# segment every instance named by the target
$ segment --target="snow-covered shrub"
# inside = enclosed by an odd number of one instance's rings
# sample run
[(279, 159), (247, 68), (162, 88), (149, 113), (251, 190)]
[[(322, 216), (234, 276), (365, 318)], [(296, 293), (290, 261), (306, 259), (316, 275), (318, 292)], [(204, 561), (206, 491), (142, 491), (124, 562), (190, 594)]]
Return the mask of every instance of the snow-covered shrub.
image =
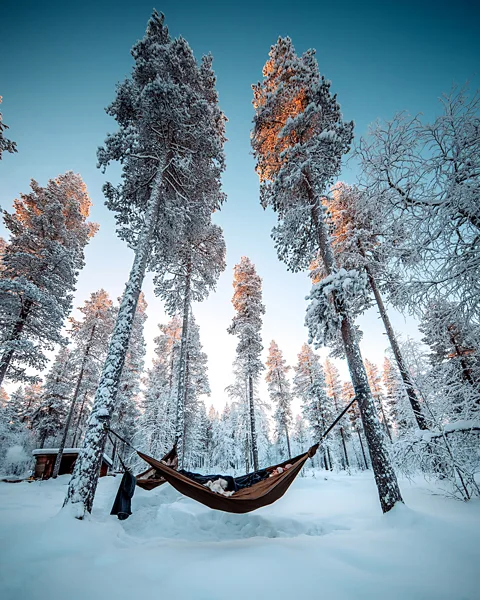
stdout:
[(3, 468), (6, 475), (17, 475), (19, 476), (27, 474), (33, 458), (28, 454), (22, 445), (14, 445), (7, 449), (4, 461)]
[(449, 423), (439, 431), (409, 430), (393, 444), (394, 461), (405, 475), (410, 476), (422, 471), (427, 479), (436, 480), (444, 490), (447, 495), (466, 501), (473, 496), (480, 496), (480, 489), (475, 479), (480, 473), (480, 465), (479, 422), (470, 422)]

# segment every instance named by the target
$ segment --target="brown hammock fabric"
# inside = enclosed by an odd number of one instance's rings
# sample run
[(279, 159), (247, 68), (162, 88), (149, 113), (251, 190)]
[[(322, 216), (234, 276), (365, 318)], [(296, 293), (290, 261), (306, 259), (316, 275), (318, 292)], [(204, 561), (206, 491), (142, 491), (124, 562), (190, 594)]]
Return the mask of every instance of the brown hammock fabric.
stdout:
[[(152, 465), (150, 468), (136, 476), (136, 484), (140, 487), (148, 491), (149, 491), (167, 482), (160, 471)], [(176, 470), (178, 466), (178, 458), (176, 446), (175, 446), (161, 459), (162, 463), (166, 463)], [(137, 450), (137, 453), (143, 458), (147, 455), (142, 455)]]
[[(179, 473), (173, 468), (139, 451), (136, 453), (151, 466), (150, 469), (137, 476), (137, 485), (145, 489), (150, 490), (166, 481), (181, 493), (213, 509), (231, 513), (241, 514), (250, 512), (273, 503), (283, 496), (301, 470), (307, 459), (314, 456), (319, 446), (317, 443), (305, 453), (276, 465), (267, 467), (266, 471), (270, 472), (279, 467), (284, 467), (288, 464), (293, 465), (289, 469), (245, 488), (239, 490), (229, 497), (219, 494)], [(175, 446), (162, 460), (173, 462), (176, 456)]]

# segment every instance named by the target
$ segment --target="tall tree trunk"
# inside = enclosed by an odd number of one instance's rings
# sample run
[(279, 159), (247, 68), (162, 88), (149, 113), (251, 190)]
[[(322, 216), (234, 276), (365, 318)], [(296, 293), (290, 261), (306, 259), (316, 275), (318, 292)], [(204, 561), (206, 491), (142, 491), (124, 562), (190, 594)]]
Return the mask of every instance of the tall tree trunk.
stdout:
[(179, 468), (183, 468), (184, 435), (185, 407), (184, 402), (185, 396), (187, 361), (187, 349), (188, 339), (191, 286), (191, 259), (189, 258), (187, 264), (187, 268), (185, 282), (185, 289), (183, 313), (182, 330), (180, 349), (179, 368), (175, 429), (175, 443), (177, 444), (178, 460), (178, 464)]
[[(33, 300), (28, 299), (23, 302), (18, 318), (13, 327), (11, 335), (8, 340), (9, 342), (18, 341), (20, 337), (30, 312), (33, 305)], [(0, 387), (1, 387), (15, 352), (13, 349), (3, 352), (0, 362)]]
[(258, 471), (259, 467), (258, 462), (258, 450), (256, 428), (255, 418), (254, 403), (254, 393), (253, 376), (249, 374), (248, 379), (248, 391), (249, 411), (250, 425), (251, 441), (253, 461), (253, 467), (254, 471)]
[[(403, 501), (394, 470), (388, 452), (383, 432), (379, 422), (359, 346), (357, 341), (353, 324), (344, 303), (334, 294), (334, 305), (337, 313), (341, 318), (341, 334), (350, 374), (358, 404), (369, 450), (381, 506), (384, 513), (392, 509), (395, 504)], [(323, 218), (319, 213), (322, 209), (320, 201), (313, 198), (313, 187), (309, 189), (311, 199), (316, 201), (312, 205), (312, 218), (316, 227), (319, 251), (323, 261), (327, 274), (334, 273), (335, 263), (326, 225)]]
[[(349, 468), (349, 462), (347, 450), (346, 446), (345, 435), (343, 426), (340, 425), (339, 429), (342, 445), (344, 456), (345, 463), (345, 468)], [(333, 394), (333, 399), (336, 413), (338, 414), (340, 412), (339, 409), (338, 399), (334, 391)]]
[[(288, 458), (291, 458), (291, 452), (289, 435), (288, 428), (287, 420), (285, 414), (285, 419), (284, 426), (286, 438)], [(279, 388), (281, 394), (285, 393), (284, 392), (282, 384), (280, 377), (280, 375), (277, 371), (277, 381)]]
[(393, 442), (392, 437), (388, 423), (386, 417), (382, 401), (379, 398), (380, 411), (381, 409), (383, 423), (388, 436), (391, 443)]
[(456, 354), (459, 359), (460, 364), (462, 372), (462, 376), (464, 380), (473, 386), (474, 382), (471, 373), (471, 369), (466, 362), (464, 357), (466, 353), (460, 347), (454, 333), (452, 326), (447, 326), (449, 337), (454, 347)]
[(345, 459), (345, 463), (347, 470), (349, 467), (349, 462), (348, 455), (347, 451), (345, 438), (344, 429), (343, 427), (340, 427), (340, 431), (342, 443), (344, 454)]
[[(71, 421), (73, 416), (81, 385), (83, 378), (84, 371), (89, 353), (90, 347), (89, 344), (83, 358), (74, 393), (70, 406), (66, 422), (64, 428), (53, 470), (52, 478), (56, 478), (59, 473), (68, 434)], [(92, 329), (92, 336), (95, 329), (95, 325)]]
[(333, 470), (333, 465), (330, 450), (330, 449), (327, 445), (327, 455), (329, 466), (329, 470)]
[(76, 461), (75, 468), (67, 492), (64, 505), (71, 504), (77, 505), (76, 517), (82, 519), (86, 512), (91, 512), (99, 475), (103, 451), (107, 434), (103, 423), (109, 423), (113, 411), (132, 328), (133, 322), (150, 252), (151, 239), (155, 230), (161, 198), (162, 170), (159, 168), (145, 213), (145, 221), (137, 243), (134, 260), (129, 279), (124, 293), (94, 402), (85, 437), (83, 450)]
[(288, 458), (291, 458), (291, 453), (290, 440), (289, 436), (288, 427), (286, 423), (285, 425), (285, 431), (287, 446)]
[(325, 470), (328, 470), (327, 456), (325, 450), (323, 453), (323, 458), (324, 466)]
[(112, 454), (111, 458), (112, 462), (112, 469), (114, 470), (118, 470), (115, 468), (115, 464), (117, 457), (117, 439), (115, 438), (113, 442), (112, 449)]
[(43, 449), (44, 447), (47, 435), (46, 429), (45, 431), (44, 429), (39, 439), (38, 446), (39, 449)]
[(360, 430), (358, 428), (357, 431), (361, 448), (362, 453), (365, 465), (365, 469), (368, 469), (368, 464), (364, 448), (363, 442), (361, 436)]
[(185, 412), (188, 405), (188, 392), (189, 388), (190, 368), (189, 370), (190, 362), (189, 364), (190, 357), (187, 349), (185, 360), (185, 380), (182, 400), (184, 417), (183, 419), (182, 452), (182, 456), (185, 457), (186, 443), (186, 431), (187, 425), (185, 417)]
[[(325, 446), (322, 444), (325, 469), (328, 470), (331, 468), (331, 461), (330, 454), (328, 446)], [(317, 404), (319, 415), (321, 416), (322, 426), (322, 434), (326, 431), (326, 426), (325, 419), (320, 407), (321, 403), (319, 399)], [(330, 466), (329, 468), (329, 464), (330, 462)]]
[(88, 392), (86, 391), (85, 390), (80, 408), (74, 428), (74, 433), (72, 441), (72, 447), (76, 447), (76, 444), (79, 438), (81, 419), (82, 419), (85, 406), (85, 404)]
[[(378, 308), (381, 317), (401, 376), (419, 429), (424, 430), (428, 430), (428, 428), (425, 417), (422, 412), (421, 405), (407, 366), (404, 360), (388, 315), (380, 292), (370, 266), (366, 262), (365, 269), (369, 283), (374, 295)], [(360, 252), (365, 259), (366, 257), (365, 252), (359, 241), (359, 246)]]

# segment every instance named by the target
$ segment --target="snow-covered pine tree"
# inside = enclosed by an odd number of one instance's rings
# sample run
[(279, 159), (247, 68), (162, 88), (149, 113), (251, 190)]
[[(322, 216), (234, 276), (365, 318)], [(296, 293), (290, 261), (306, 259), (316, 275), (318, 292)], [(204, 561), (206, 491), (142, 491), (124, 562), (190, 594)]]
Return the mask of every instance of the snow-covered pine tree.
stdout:
[(330, 92), (330, 83), (320, 76), (313, 50), (297, 57), (290, 38), (280, 38), (271, 49), (270, 56), (263, 70), (264, 80), (253, 86), (255, 114), (252, 144), (257, 163), (256, 168), (261, 184), (261, 199), (263, 206), (271, 205), (277, 213), (279, 222), (272, 232), (278, 255), (294, 271), (306, 269), (319, 251), (327, 277), (313, 288), (310, 297), (312, 302), (306, 315), (311, 337), (321, 344), (341, 334), (355, 392), (360, 408), (382, 509), (385, 513), (402, 499), (367, 379), (349, 306), (365, 290), (365, 280), (359, 273), (337, 269), (329, 238), (322, 199), (340, 172), (342, 156), (348, 152), (353, 136), (353, 124), (343, 120), (337, 100)]
[(413, 426), (409, 402), (403, 382), (400, 373), (392, 361), (387, 357), (385, 357), (383, 365), (382, 383), (385, 390), (387, 407), (392, 419), (392, 426), (397, 435), (404, 430)]
[(161, 456), (171, 449), (175, 441), (176, 395), (181, 332), (181, 321), (179, 317), (173, 317), (167, 325), (159, 325), (160, 333), (155, 339), (155, 355), (152, 366), (147, 372), (144, 382), (145, 386), (143, 397), (142, 413), (139, 419), (136, 436), (149, 453), (155, 456)]
[(304, 452), (308, 443), (309, 439), (306, 420), (299, 414), (297, 414), (294, 419), (293, 423), (291, 439), (293, 450), (293, 455), (298, 455)]
[(13, 446), (19, 446), (27, 447), (31, 441), (31, 432), (27, 427), (20, 419), (25, 402), (24, 387), (20, 387), (12, 392), (9, 400), (3, 389), (2, 402), (6, 402), (0, 408), (0, 470), (4, 471), (5, 460), (8, 449)]
[(184, 441), (183, 453), (185, 457), (185, 463), (189, 469), (200, 466), (205, 452), (204, 441), (205, 433), (206, 411), (203, 397), (210, 394), (210, 390), (207, 371), (208, 358), (202, 347), (199, 328), (192, 316), (188, 334), (186, 349), (185, 393), (184, 416), (184, 429), (181, 436)]
[(238, 357), (235, 358), (232, 368), (234, 378), (233, 383), (226, 387), (226, 391), (228, 396), (231, 401), (231, 405), (226, 405), (225, 409), (222, 414), (222, 419), (226, 418), (225, 427), (231, 435), (232, 452), (231, 453), (231, 460), (235, 468), (240, 468), (243, 463), (246, 474), (250, 472), (251, 456), (251, 448), (246, 452), (246, 441), (251, 438), (250, 423), (248, 416), (248, 381), (239, 362)]
[(380, 416), (381, 421), (391, 442), (392, 440), (391, 427), (392, 425), (391, 420), (391, 416), (389, 412), (384, 391), (382, 387), (382, 375), (377, 365), (365, 358), (365, 366), (370, 387), (372, 394), (377, 406), (377, 410)]
[(2, 212), (6, 228), (10, 231), (10, 238), (4, 250), (0, 275), (0, 386), (5, 377), (14, 381), (31, 381), (36, 379), (27, 374), (27, 369), (43, 369), (49, 361), (43, 351), (53, 349), (56, 344), (65, 342), (60, 331), (71, 308), (73, 294), (79, 270), (84, 266), (84, 249), (88, 241), (96, 232), (97, 226), (87, 221), (91, 204), (85, 185), (79, 175), (68, 172), (48, 181), (46, 188), (31, 180), (31, 193), (22, 195), (14, 201), (14, 213)]
[[(6, 138), (4, 134), (5, 130), (9, 128), (3, 121), (2, 117), (2, 113), (0, 111), (0, 161), (2, 158), (2, 153), (6, 151), (10, 153), (14, 153), (17, 152), (16, 143)], [(0, 105), (3, 99), (0, 95)]]
[[(311, 347), (304, 343), (298, 356), (298, 364), (294, 367), (293, 390), (294, 394), (302, 401), (302, 411), (305, 418), (309, 422), (311, 433), (311, 440), (314, 444), (319, 441), (333, 418), (333, 412), (330, 399), (326, 393), (325, 379), (319, 356), (315, 354)], [(330, 437), (322, 443), (323, 464), (326, 470), (332, 467), (330, 444)]]
[[(330, 398), (334, 411), (335, 416), (339, 414), (343, 409), (342, 383), (338, 369), (332, 361), (328, 358), (327, 358), (324, 365), (324, 371), (327, 397)], [(346, 416), (337, 424), (342, 451), (341, 455), (343, 455), (341, 461), (343, 465), (343, 468), (350, 468), (346, 440), (348, 433), (348, 417)]]
[[(234, 382), (226, 388), (227, 394), (232, 401), (228, 414), (230, 431), (232, 432), (232, 437), (230, 454), (236, 469), (241, 469), (248, 473), (251, 471), (251, 466), (254, 465), (254, 457), (252, 439), (252, 434), (250, 404), (249, 391), (250, 393), (249, 379), (245, 373), (243, 361), (237, 356), (233, 364)], [(255, 437), (258, 452), (259, 431), (260, 403), (258, 396), (258, 380), (252, 380), (253, 386), (254, 426)]]
[[(478, 415), (471, 386), (462, 379), (458, 369), (451, 370), (452, 365), (448, 363), (431, 364), (431, 356), (418, 341), (409, 338), (401, 342), (401, 349), (408, 362), (408, 367), (423, 403), (424, 411), (429, 420), (429, 431), (404, 430), (401, 437), (393, 448), (397, 463), (407, 475), (421, 471), (426, 475), (438, 479), (447, 493), (466, 501), (474, 495), (480, 495), (480, 488), (476, 482), (480, 461), (480, 447), (478, 443)], [(451, 324), (452, 313), (447, 309), (448, 320)], [(455, 411), (460, 405), (467, 413)], [(438, 328), (440, 323), (432, 320)]]
[[(135, 436), (136, 422), (140, 413), (140, 392), (141, 380), (144, 370), (146, 347), (144, 336), (144, 328), (147, 317), (146, 310), (148, 306), (142, 291), (139, 297), (131, 334), (116, 400), (115, 411), (112, 418), (112, 428), (131, 444)], [(124, 443), (115, 439), (112, 454), (112, 459), (115, 465), (117, 456), (125, 463), (129, 461)]]
[[(24, 424), (28, 429), (32, 429), (32, 424), (34, 416), (41, 402), (42, 389), (40, 383), (34, 383), (26, 386), (23, 391), (23, 402), (20, 406), (20, 409), (18, 414), (20, 422)], [(13, 393), (11, 397), (14, 397)]]
[(45, 377), (45, 381), (42, 387), (40, 402), (32, 417), (32, 429), (36, 435), (38, 448), (43, 448), (47, 439), (55, 439), (62, 430), (68, 413), (68, 404), (73, 391), (72, 366), (71, 352), (68, 348), (62, 347), (57, 354), (51, 368)]
[(19, 422), (25, 402), (25, 386), (20, 386), (11, 392), (7, 407), (9, 413), (11, 421)]
[(478, 319), (480, 308), (480, 291), (478, 238), (480, 227), (480, 139), (478, 135), (480, 99), (479, 92), (470, 94), (467, 87), (454, 89), (440, 98), (441, 112), (433, 122), (427, 123), (420, 117), (401, 112), (388, 122), (379, 121), (370, 128), (369, 135), (360, 141), (358, 152), (361, 163), (361, 186), (380, 209), (387, 224), (401, 221), (409, 234), (398, 242), (396, 267), (402, 275), (390, 299), (400, 310), (405, 308), (421, 317), (430, 304), (437, 302), (442, 296), (450, 299), (453, 320), (457, 316), (473, 321)]
[[(137, 429), (141, 406), (141, 384), (144, 368), (146, 347), (143, 332), (144, 324), (147, 318), (145, 311), (147, 305), (144, 299), (143, 293), (141, 293), (137, 307), (127, 354), (117, 395), (115, 411), (112, 417), (112, 427), (116, 431), (131, 444), (133, 444)], [(112, 450), (112, 458), (115, 464), (118, 456), (124, 463), (128, 463), (130, 455), (124, 443), (114, 439), (114, 446)]]
[(70, 430), (70, 426), (76, 409), (78, 400), (81, 395), (95, 390), (100, 374), (100, 369), (106, 354), (110, 337), (112, 332), (115, 315), (113, 304), (107, 292), (102, 289), (91, 294), (89, 299), (79, 309), (83, 316), (82, 321), (70, 317), (71, 331), (71, 338), (75, 345), (74, 353), (76, 364), (74, 384), (68, 412), (65, 422), (57, 456), (52, 475), (53, 479), (57, 477), (60, 469), (63, 453)]
[(253, 461), (253, 467), (255, 471), (259, 469), (254, 396), (254, 388), (264, 367), (261, 361), (260, 356), (263, 347), (261, 339), (262, 316), (265, 312), (265, 308), (262, 302), (262, 281), (256, 272), (255, 267), (249, 258), (244, 256), (234, 268), (234, 278), (233, 282), (234, 292), (232, 303), (236, 312), (231, 324), (227, 330), (229, 334), (237, 335), (239, 340), (236, 350), (236, 364), (245, 382), (249, 415), (250, 437)]
[[(81, 454), (77, 461), (64, 504), (78, 504), (77, 517), (81, 518), (92, 508), (106, 435), (104, 424), (112, 415), (138, 299), (147, 266), (155, 271), (168, 259), (175, 240), (182, 237), (184, 227), (189, 219), (189, 200), (182, 191), (189, 192), (193, 184), (199, 189), (219, 187), (223, 164), (224, 118), (214, 100), (214, 79), (208, 56), (198, 68), (189, 45), (183, 38), (172, 40), (164, 23), (164, 17), (155, 11), (149, 21), (145, 36), (131, 49), (135, 64), (131, 77), (118, 86), (116, 99), (107, 110), (119, 123), (119, 130), (108, 137), (103, 148), (98, 151), (99, 165), (105, 167), (113, 160), (122, 162), (123, 176), (120, 186), (106, 185), (107, 206), (116, 212), (118, 234), (135, 249), (135, 257), (120, 309), (90, 418), (84, 444), (88, 451)], [(217, 206), (208, 205), (209, 212), (219, 208), (225, 197), (217, 195)]]
[[(170, 450), (176, 439), (176, 402), (177, 396), (182, 323), (179, 316), (172, 318), (168, 324), (159, 326), (161, 333), (155, 340), (156, 346), (153, 364), (146, 377), (142, 413), (138, 421), (137, 436), (151, 454), (160, 455)], [(206, 414), (203, 396), (210, 393), (206, 369), (207, 357), (201, 346), (198, 326), (193, 319), (189, 329), (189, 337), (187, 341), (187, 362), (186, 385), (187, 389), (183, 438), (186, 442), (185, 464), (189, 468), (202, 466), (204, 460), (206, 428)]]
[(292, 457), (290, 438), (293, 419), (291, 407), (292, 397), (290, 388), (290, 384), (287, 378), (287, 373), (290, 368), (283, 357), (283, 355), (276, 342), (272, 340), (269, 349), (266, 365), (266, 373), (265, 378), (267, 382), (270, 399), (274, 408), (275, 435), (277, 447), (281, 460)]
[(5, 389), (2, 386), (0, 389), (0, 408), (5, 408), (6, 405), (9, 400), (9, 396)]
[[(10, 469), (12, 465), (8, 466), (7, 455), (9, 448), (16, 446), (21, 446), (25, 452), (29, 455), (34, 446), (34, 435), (32, 429), (32, 419), (39, 405), (41, 393), (41, 388), (40, 384), (32, 384), (25, 388), (21, 387), (12, 392), (10, 397), (4, 407), (0, 408), (0, 469)], [(23, 461), (22, 473), (27, 466)]]
[(192, 301), (202, 302), (215, 287), (219, 275), (225, 268), (225, 245), (222, 229), (211, 222), (212, 214), (220, 208), (226, 197), (221, 188), (220, 175), (224, 168), (225, 117), (219, 108), (211, 55), (204, 56), (199, 68), (187, 43), (181, 39), (176, 41), (178, 45), (177, 53), (182, 56), (185, 63), (181, 68), (184, 79), (196, 87), (205, 98), (210, 108), (210, 122), (206, 125), (211, 129), (202, 131), (197, 121), (198, 135), (210, 134), (208, 143), (197, 140), (198, 147), (188, 155), (189, 168), (175, 174), (175, 193), (183, 199), (184, 226), (181, 234), (176, 235), (167, 261), (158, 261), (164, 265), (155, 276), (155, 291), (165, 302), (167, 314), (182, 314), (182, 333), (179, 366), (177, 401), (176, 433), (179, 455), (179, 464), (182, 465), (185, 446), (184, 439), (184, 414), (186, 405), (187, 347)]
[[(353, 432), (357, 434), (359, 445), (359, 449), (361, 453), (361, 459), (358, 459), (358, 452), (357, 455), (357, 459), (360, 469), (368, 469), (368, 462), (362, 438), (362, 432), (363, 432), (361, 416), (358, 405), (355, 401), (348, 413), (351, 428)], [(342, 394), (343, 404), (346, 405), (354, 398), (355, 394), (353, 386), (350, 381), (348, 381), (343, 383), (342, 390)], [(357, 449), (355, 449), (356, 453)]]
[(220, 421), (218, 412), (212, 404), (206, 412), (205, 439), (205, 452), (203, 464), (203, 467), (209, 469), (212, 457), (216, 454), (215, 450), (215, 446), (218, 440), (219, 425)]
[[(271, 440), (270, 430), (271, 424), (270, 414), (271, 406), (269, 403), (260, 401), (260, 399), (256, 397), (255, 404), (255, 418), (256, 424), (257, 446), (259, 458), (259, 463), (262, 465), (275, 463), (275, 456), (274, 447)], [(257, 391), (255, 395), (259, 395)]]
[[(195, 411), (195, 419), (192, 423), (192, 425), (186, 433), (188, 436), (188, 449), (185, 456), (185, 463), (189, 469), (198, 469), (204, 467), (209, 446), (208, 433), (208, 421), (205, 403), (202, 398), (196, 402)], [(190, 416), (187, 412), (186, 417)]]
[(208, 416), (212, 428), (211, 439), (211, 446), (206, 456), (206, 468), (210, 469), (214, 468), (226, 471), (237, 467), (235, 453), (235, 432), (232, 426), (231, 411), (230, 405), (226, 404), (220, 414), (211, 407), (209, 411)]
[(438, 415), (441, 421), (452, 418), (463, 419), (478, 418), (480, 411), (480, 327), (474, 323), (460, 319), (458, 311), (448, 301), (443, 300), (429, 306), (419, 326), (420, 331), (424, 334), (423, 341), (430, 349), (429, 360), (432, 367), (429, 377), (437, 388), (443, 401), (442, 416)]
[[(207, 298), (211, 290), (215, 288), (218, 277), (225, 267), (225, 245), (222, 229), (210, 222), (212, 213), (205, 202), (208, 198), (206, 191), (201, 189), (191, 191), (192, 202), (191, 217), (184, 230), (183, 236), (179, 236), (172, 250), (171, 260), (155, 278), (155, 292), (164, 301), (167, 313), (171, 315), (182, 314), (182, 332), (180, 349), (176, 415), (176, 439), (180, 466), (182, 466), (185, 449), (185, 413), (187, 404), (188, 344), (190, 337), (191, 305), (192, 301), (201, 302)], [(211, 207), (218, 203), (218, 198), (212, 198)], [(199, 201), (199, 195), (203, 197), (203, 202)]]
[[(425, 430), (427, 425), (419, 399), (399, 347), (394, 330), (387, 312), (381, 292), (381, 282), (388, 287), (398, 286), (398, 273), (392, 275), (387, 268), (399, 245), (399, 240), (406, 238), (407, 234), (401, 220), (397, 223), (385, 218), (377, 203), (370, 201), (370, 196), (366, 193), (362, 194), (358, 188), (339, 182), (333, 189), (332, 193), (326, 202), (328, 223), (330, 227), (332, 248), (338, 266), (350, 270), (365, 270), (370, 288), (372, 292), (383, 323), (415, 417), (419, 428)], [(364, 303), (363, 308), (368, 308), (368, 304)]]
[(3, 270), (3, 259), (5, 252), (6, 246), (7, 244), (4, 238), (0, 237), (0, 274)]

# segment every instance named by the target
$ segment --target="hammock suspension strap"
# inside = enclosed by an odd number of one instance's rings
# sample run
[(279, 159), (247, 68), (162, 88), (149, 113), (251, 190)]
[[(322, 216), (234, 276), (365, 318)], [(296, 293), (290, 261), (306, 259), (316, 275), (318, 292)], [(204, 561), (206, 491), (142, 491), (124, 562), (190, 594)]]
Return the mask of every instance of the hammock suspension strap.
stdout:
[[(314, 448), (317, 449), (329, 433), (350, 409), (356, 401), (357, 399), (355, 396), (346, 407), (342, 411), (327, 429), (322, 434), (319, 441), (315, 444)], [(135, 447), (107, 425), (107, 423), (104, 423), (104, 428), (107, 433), (112, 434), (133, 450), (138, 453), (138, 451)], [(110, 442), (111, 440), (110, 436), (109, 434)]]

